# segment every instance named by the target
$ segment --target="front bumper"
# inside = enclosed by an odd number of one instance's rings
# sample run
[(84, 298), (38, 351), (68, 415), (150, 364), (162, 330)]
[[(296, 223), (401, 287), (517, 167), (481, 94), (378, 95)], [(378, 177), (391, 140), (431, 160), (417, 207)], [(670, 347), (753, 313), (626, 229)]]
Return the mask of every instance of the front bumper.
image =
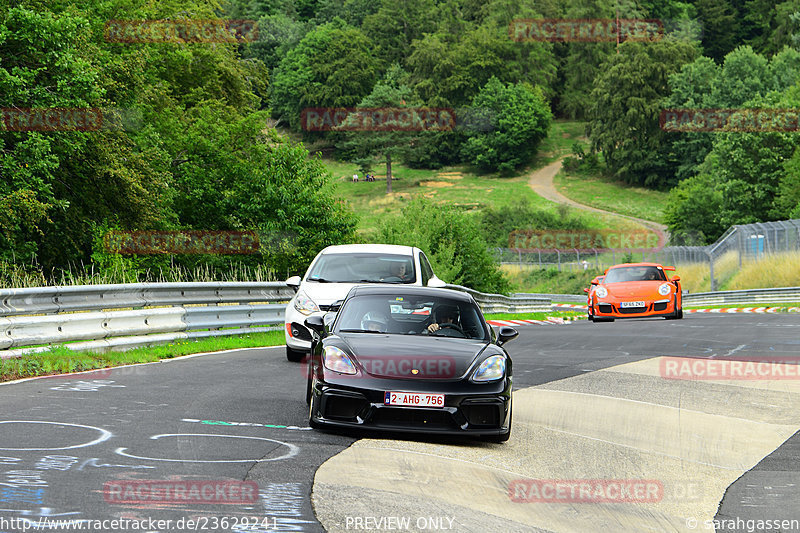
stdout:
[(645, 307), (629, 308), (622, 308), (619, 301), (600, 301), (592, 306), (591, 313), (596, 317), (623, 318), (637, 318), (648, 317), (671, 316), (675, 314), (675, 303), (673, 298), (663, 298), (665, 299), (645, 301)]
[[(315, 381), (312, 391), (311, 419), (317, 425), (335, 428), (361, 428), (366, 430), (404, 433), (419, 432), (455, 435), (490, 436), (501, 435), (509, 432), (511, 412), (511, 378), (496, 383), (480, 385), (462, 381), (454, 382), (425, 382), (351, 377), (350, 381), (358, 379), (366, 382), (356, 386)], [(385, 391), (428, 392), (445, 394), (445, 404), (443, 408), (387, 406), (383, 404)]]

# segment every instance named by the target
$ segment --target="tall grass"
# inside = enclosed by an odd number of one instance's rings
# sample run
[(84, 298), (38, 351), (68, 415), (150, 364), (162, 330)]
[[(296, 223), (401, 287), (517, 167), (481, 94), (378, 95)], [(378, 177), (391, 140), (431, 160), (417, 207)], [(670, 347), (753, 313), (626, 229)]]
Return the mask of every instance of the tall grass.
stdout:
[(756, 288), (785, 287), (800, 287), (800, 252), (783, 252), (769, 255), (758, 261), (745, 261), (739, 270), (737, 261), (737, 271), (730, 279), (726, 285), (725, 289), (738, 290)]
[(151, 282), (200, 282), (223, 281), (273, 281), (277, 279), (276, 273), (271, 269), (263, 265), (250, 266), (233, 262), (222, 268), (216, 268), (207, 264), (190, 268), (174, 263), (167, 269), (144, 269), (127, 267), (122, 263), (106, 269), (100, 269), (95, 265), (84, 265), (64, 270), (54, 271), (48, 274), (34, 267), (26, 269), (14, 264), (0, 263), (0, 288), (21, 288), (28, 287), (85, 285)]

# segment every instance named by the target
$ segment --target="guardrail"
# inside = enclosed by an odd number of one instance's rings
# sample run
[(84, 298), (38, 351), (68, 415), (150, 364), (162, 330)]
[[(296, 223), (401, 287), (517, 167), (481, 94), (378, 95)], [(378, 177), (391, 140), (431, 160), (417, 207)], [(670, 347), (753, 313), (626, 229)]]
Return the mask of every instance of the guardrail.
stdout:
[(466, 287), (447, 284), (446, 288), (458, 290), (466, 292), (471, 295), (484, 313), (490, 313), (507, 312), (511, 313), (528, 312), (546, 312), (552, 310), (551, 301), (547, 298), (540, 295), (526, 294), (518, 293), (511, 297), (497, 294), (490, 294), (482, 293)]
[[(795, 303), (800, 302), (800, 287), (791, 287), (787, 288), (775, 288), (721, 291), (697, 293), (683, 293), (683, 305), (709, 305), (742, 304), (755, 305), (777, 303)], [(532, 294), (516, 293), (514, 297), (521, 296), (546, 298), (552, 301), (572, 303), (586, 303), (587, 295), (551, 294)]]
[[(74, 350), (116, 350), (212, 336), (231, 335), (280, 329), (284, 318), (285, 304), (295, 292), (283, 282), (198, 282), (190, 283), (124, 284), (0, 289), (0, 358), (17, 357), (28, 353), (47, 350), (52, 344), (62, 344)], [(525, 295), (511, 298), (496, 294), (484, 294), (465, 287), (450, 284), (449, 288), (469, 292), (485, 312), (525, 312), (550, 310), (550, 300)]]
[(267, 331), (279, 329), (283, 322), (285, 304), (295, 292), (283, 282), (196, 282), (192, 283), (174, 283), (98, 285), (12, 289), (0, 289), (0, 357), (6, 358), (49, 349), (47, 345), (67, 343), (67, 347), (77, 350), (109, 350), (151, 345), (179, 340)]
[(683, 301), (685, 305), (711, 305), (734, 304), (755, 304), (778, 303), (800, 302), (800, 287), (784, 288), (758, 289), (723, 291), (698, 293), (687, 294), (683, 296)]

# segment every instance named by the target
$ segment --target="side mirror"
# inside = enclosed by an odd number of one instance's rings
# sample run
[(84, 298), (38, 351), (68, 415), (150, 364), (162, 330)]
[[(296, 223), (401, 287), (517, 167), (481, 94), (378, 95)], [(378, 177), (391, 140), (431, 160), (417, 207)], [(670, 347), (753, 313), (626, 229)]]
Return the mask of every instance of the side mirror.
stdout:
[(317, 333), (317, 334), (321, 334), (324, 328), (324, 321), (321, 315), (312, 315), (305, 319), (304, 323), (309, 329)]
[(298, 291), (301, 281), (301, 280), (300, 276), (292, 276), (287, 279), (285, 283), (289, 286), (296, 292)]
[(330, 328), (334, 321), (338, 313), (334, 312), (328, 312), (323, 315), (323, 321), (324, 327)]
[(671, 281), (676, 282), (680, 281), (681, 277), (676, 275), (671, 278)]
[(500, 328), (499, 333), (497, 344), (501, 346), (507, 342), (517, 337), (519, 333), (516, 329), (509, 327), (504, 326)]
[(589, 293), (589, 289), (587, 288), (583, 288), (583, 290), (585, 293)]
[(595, 279), (590, 282), (591, 285), (599, 285), (599, 281)]
[(437, 277), (433, 275), (428, 281), (427, 285), (428, 287), (439, 288), (444, 288), (446, 285), (446, 283)]

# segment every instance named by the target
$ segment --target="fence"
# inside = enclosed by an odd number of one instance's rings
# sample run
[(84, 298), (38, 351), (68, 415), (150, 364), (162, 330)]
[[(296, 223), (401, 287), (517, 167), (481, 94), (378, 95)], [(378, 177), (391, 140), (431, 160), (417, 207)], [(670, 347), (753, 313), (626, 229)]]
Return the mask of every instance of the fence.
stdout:
[(653, 262), (673, 265), (677, 264), (700, 263), (708, 264), (712, 292), (717, 289), (719, 278), (714, 266), (724, 257), (736, 256), (735, 260), (741, 269), (743, 261), (758, 261), (775, 253), (800, 251), (800, 219), (773, 222), (767, 222), (732, 226), (713, 244), (706, 246), (669, 246), (659, 249), (642, 250), (582, 251), (576, 249), (554, 250), (531, 250), (507, 248), (494, 248), (495, 259), (504, 264), (537, 265), (542, 268), (556, 268), (560, 271), (577, 271), (589, 269), (602, 270), (612, 265), (624, 262)]

